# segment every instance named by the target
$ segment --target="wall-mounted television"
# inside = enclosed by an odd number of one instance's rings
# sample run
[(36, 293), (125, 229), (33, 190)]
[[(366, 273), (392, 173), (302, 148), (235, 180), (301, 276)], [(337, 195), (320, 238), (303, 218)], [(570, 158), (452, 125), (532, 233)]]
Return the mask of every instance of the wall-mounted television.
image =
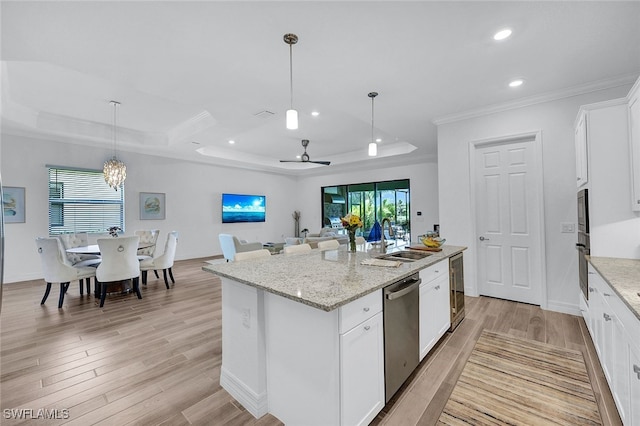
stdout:
[(230, 194), (222, 193), (222, 223), (255, 222), (265, 222), (266, 216), (266, 196), (262, 195)]

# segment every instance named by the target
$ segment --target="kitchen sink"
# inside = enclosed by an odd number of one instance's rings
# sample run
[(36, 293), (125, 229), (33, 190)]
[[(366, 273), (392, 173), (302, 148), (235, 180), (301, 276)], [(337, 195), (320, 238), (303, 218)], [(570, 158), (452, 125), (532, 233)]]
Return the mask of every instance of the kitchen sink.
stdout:
[(407, 261), (413, 261), (422, 259), (428, 256), (432, 255), (432, 253), (412, 251), (399, 251), (379, 256), (380, 259), (396, 260)]

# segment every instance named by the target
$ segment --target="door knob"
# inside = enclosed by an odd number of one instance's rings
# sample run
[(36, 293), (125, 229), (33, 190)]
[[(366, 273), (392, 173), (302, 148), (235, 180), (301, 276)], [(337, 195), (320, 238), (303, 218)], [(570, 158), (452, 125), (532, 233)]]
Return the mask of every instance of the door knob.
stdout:
[(483, 237), (485, 236), (480, 236), (479, 239), (481, 241), (487, 241), (490, 239)]

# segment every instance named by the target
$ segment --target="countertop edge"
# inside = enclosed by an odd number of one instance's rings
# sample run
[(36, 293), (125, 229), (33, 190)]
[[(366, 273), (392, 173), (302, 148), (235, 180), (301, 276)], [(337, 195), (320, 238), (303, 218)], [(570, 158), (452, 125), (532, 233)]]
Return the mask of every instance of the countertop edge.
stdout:
[(463, 252), (468, 247), (464, 246), (448, 246), (452, 251), (448, 252), (444, 255), (430, 257), (424, 260), (417, 261), (413, 263), (416, 267), (405, 273), (378, 285), (367, 289), (350, 297), (344, 299), (339, 302), (330, 305), (317, 303), (302, 297), (297, 297), (287, 293), (281, 292), (276, 289), (245, 280), (239, 278), (223, 272), (217, 271), (206, 265), (202, 267), (202, 270), (218, 276), (230, 279), (270, 293), (275, 294), (293, 301), (307, 305), (324, 311), (329, 312), (380, 289), (399, 280), (407, 277), (419, 271), (427, 268), (443, 260), (451, 257)]
[[(612, 289), (616, 294), (623, 302), (630, 312), (634, 314), (636, 318), (640, 321), (640, 313), (630, 302), (625, 295), (620, 292), (615, 283), (612, 283), (605, 273), (597, 266), (598, 258), (602, 257), (597, 257), (585, 256), (589, 262), (598, 273)], [(617, 260), (617, 258), (602, 258), (605, 259)]]

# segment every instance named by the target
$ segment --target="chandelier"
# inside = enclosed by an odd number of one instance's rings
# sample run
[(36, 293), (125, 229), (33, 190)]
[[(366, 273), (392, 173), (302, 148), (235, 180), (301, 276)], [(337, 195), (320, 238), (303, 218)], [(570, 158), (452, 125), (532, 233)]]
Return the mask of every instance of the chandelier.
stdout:
[(105, 182), (117, 191), (119, 187), (123, 184), (126, 178), (126, 165), (121, 161), (117, 159), (116, 154), (117, 130), (117, 109), (120, 103), (116, 101), (110, 101), (110, 104), (114, 106), (113, 119), (113, 157), (104, 163), (103, 171)]

